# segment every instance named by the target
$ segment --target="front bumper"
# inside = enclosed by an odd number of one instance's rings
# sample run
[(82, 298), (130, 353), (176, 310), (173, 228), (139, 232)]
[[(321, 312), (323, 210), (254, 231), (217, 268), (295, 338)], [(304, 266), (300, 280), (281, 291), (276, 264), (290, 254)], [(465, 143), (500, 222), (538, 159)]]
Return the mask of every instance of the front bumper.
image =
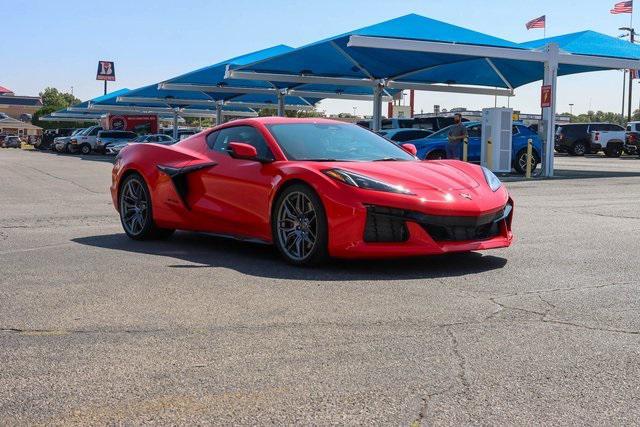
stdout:
[(508, 197), (506, 203), (473, 216), (448, 215), (440, 213), (436, 215), (409, 209), (402, 209), (374, 204), (361, 204), (344, 209), (352, 212), (349, 220), (336, 226), (329, 226), (329, 252), (331, 256), (339, 258), (387, 258), (432, 255), (492, 249), (510, 246), (513, 240), (511, 227), (513, 215), (513, 201)]

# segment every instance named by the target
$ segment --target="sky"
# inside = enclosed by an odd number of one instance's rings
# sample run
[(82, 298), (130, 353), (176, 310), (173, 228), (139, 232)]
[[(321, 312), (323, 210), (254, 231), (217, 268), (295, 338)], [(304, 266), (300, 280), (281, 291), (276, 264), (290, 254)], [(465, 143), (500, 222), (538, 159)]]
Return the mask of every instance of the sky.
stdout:
[[(588, 29), (614, 36), (620, 35), (619, 27), (629, 25), (630, 15), (610, 15), (609, 10), (617, 0), (545, 0), (529, 1), (483, 0), (386, 0), (232, 0), (138, 0), (98, 2), (82, 0), (1, 0), (3, 15), (0, 31), (0, 86), (10, 87), (17, 95), (36, 95), (47, 86), (70, 92), (84, 101), (102, 94), (103, 86), (95, 77), (98, 60), (114, 60), (117, 80), (109, 83), (109, 91), (126, 87), (131, 89), (158, 82), (213, 63), (278, 44), (285, 44), (295, 47), (410, 13), (415, 13), (517, 42), (542, 38), (543, 30), (526, 30), (524, 23), (543, 14), (547, 15), (547, 37)], [(569, 111), (572, 102), (574, 114), (590, 110), (621, 111), (622, 74), (619, 70), (559, 77), (558, 112)], [(494, 97), (488, 96), (417, 92), (416, 111), (432, 112), (435, 104), (447, 109), (458, 107), (477, 109), (494, 106)], [(508, 105), (524, 113), (539, 112), (540, 82), (518, 88)], [(371, 103), (342, 100), (324, 100), (317, 109), (328, 113), (353, 112), (355, 106), (358, 115), (371, 114)], [(640, 101), (640, 86), (636, 81), (633, 105), (637, 109)], [(498, 98), (498, 106), (507, 106), (507, 98)]]

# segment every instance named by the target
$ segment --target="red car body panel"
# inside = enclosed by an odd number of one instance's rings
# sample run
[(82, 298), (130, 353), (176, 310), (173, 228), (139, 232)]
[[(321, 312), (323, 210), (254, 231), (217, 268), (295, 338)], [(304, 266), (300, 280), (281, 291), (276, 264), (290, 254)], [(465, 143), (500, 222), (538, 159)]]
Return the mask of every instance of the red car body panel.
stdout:
[[(272, 243), (271, 216), (273, 203), (283, 186), (293, 182), (303, 182), (313, 188), (320, 197), (326, 213), (328, 229), (328, 251), (331, 256), (343, 258), (367, 258), (413, 256), (508, 247), (512, 243), (511, 220), (514, 211), (500, 223), (500, 234), (487, 239), (467, 241), (436, 241), (418, 223), (407, 221), (408, 240), (396, 243), (368, 243), (363, 239), (367, 215), (367, 206), (380, 206), (439, 216), (474, 217), (500, 212), (511, 200), (504, 186), (494, 192), (489, 188), (481, 168), (472, 164), (456, 161), (338, 162), (289, 161), (267, 128), (267, 124), (298, 122), (335, 122), (322, 119), (292, 119), (272, 117), (268, 118), (237, 120), (202, 132), (171, 146), (151, 144), (135, 144), (124, 148), (116, 160), (113, 171), (111, 191), (114, 204), (117, 210), (119, 182), (129, 173), (136, 172), (143, 176), (151, 193), (153, 218), (158, 227), (207, 232)], [(259, 130), (275, 157), (275, 161), (268, 163), (233, 158), (230, 154), (211, 150), (205, 139), (211, 131), (237, 125), (249, 125)], [(401, 185), (411, 191), (410, 195), (362, 189), (336, 181), (321, 171), (332, 168), (340, 168), (371, 177), (395, 185)], [(176, 168), (203, 167), (186, 175), (188, 191), (183, 201), (170, 176), (160, 170), (158, 166)]]

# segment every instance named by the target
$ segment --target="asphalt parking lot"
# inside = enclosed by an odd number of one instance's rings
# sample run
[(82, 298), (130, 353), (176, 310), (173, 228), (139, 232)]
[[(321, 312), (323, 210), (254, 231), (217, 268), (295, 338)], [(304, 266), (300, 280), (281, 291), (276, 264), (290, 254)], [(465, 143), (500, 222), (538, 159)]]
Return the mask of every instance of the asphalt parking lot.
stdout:
[(100, 157), (80, 157), (6, 149), (0, 150), (0, 424), (318, 424), (628, 424), (640, 422), (640, 306), (638, 254), (640, 233), (640, 159), (628, 157), (618, 159), (557, 157), (558, 180), (507, 182), (517, 205), (514, 225), (517, 241), (511, 248), (476, 254), (377, 262), (333, 262), (321, 269), (294, 268), (282, 262), (273, 248), (182, 232), (166, 242), (133, 242), (124, 237), (108, 193), (111, 163)]

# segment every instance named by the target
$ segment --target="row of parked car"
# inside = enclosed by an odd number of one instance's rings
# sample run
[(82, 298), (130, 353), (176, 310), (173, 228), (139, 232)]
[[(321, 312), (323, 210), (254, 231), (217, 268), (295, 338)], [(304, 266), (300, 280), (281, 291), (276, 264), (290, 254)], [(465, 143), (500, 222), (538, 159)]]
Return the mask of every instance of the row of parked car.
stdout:
[(594, 154), (602, 151), (608, 157), (620, 157), (623, 152), (631, 155), (640, 153), (638, 149), (640, 137), (640, 122), (629, 122), (626, 128), (616, 124), (606, 123), (577, 123), (560, 125), (556, 127), (555, 142), (555, 151), (563, 153), (567, 153), (571, 155), (580, 156), (591, 153)]
[(0, 134), (0, 147), (9, 148), (21, 148), (22, 141), (20, 137), (16, 135), (12, 135)]
[[(178, 141), (165, 133), (143, 135), (139, 135), (132, 131), (110, 130), (106, 130), (101, 126), (97, 125), (86, 128), (72, 129), (62, 131), (58, 130), (58, 136), (53, 135), (48, 138), (43, 138), (43, 144), (35, 147), (39, 149), (49, 149), (63, 153), (78, 153), (86, 155), (93, 152), (103, 154), (117, 154), (125, 146), (131, 143), (156, 143), (169, 145)], [(197, 132), (192, 129), (181, 129), (178, 134), (180, 140)]]
[[(410, 143), (416, 147), (418, 157), (422, 159), (446, 159), (446, 148), (448, 141), (448, 133), (453, 122), (453, 117), (431, 117), (429, 118), (401, 119), (391, 119), (383, 120), (381, 129), (378, 133), (388, 139), (399, 144)], [(533, 146), (531, 164), (534, 171), (539, 164), (541, 159), (542, 145), (541, 140), (536, 132), (523, 124), (515, 123), (512, 128), (512, 148), (513, 156), (512, 165), (516, 172), (523, 174), (526, 172), (527, 160), (527, 149), (528, 139), (532, 140)], [(482, 122), (470, 121), (463, 118), (461, 123), (467, 128), (468, 136), (468, 153), (467, 160), (471, 162), (480, 162), (481, 148)], [(371, 125), (365, 121), (356, 123), (367, 128)]]
[[(607, 157), (620, 157), (623, 153), (640, 155), (640, 121), (638, 122), (629, 122), (626, 128), (616, 124), (606, 123), (578, 123), (557, 125), (554, 145), (557, 152), (573, 155), (595, 154), (602, 151)], [(416, 146), (419, 159), (438, 159), (446, 157), (446, 147), (449, 129), (453, 122), (453, 118), (443, 117), (409, 119), (403, 118), (383, 120), (379, 134), (397, 143), (411, 143)], [(519, 173), (525, 173), (527, 162), (527, 143), (530, 138), (533, 144), (532, 170), (539, 166), (542, 150), (542, 142), (535, 128), (515, 122), (512, 129), (513, 168)], [(463, 124), (467, 129), (469, 135), (468, 160), (472, 162), (480, 162), (482, 123), (472, 122), (463, 118)], [(363, 121), (356, 123), (370, 129), (370, 121)]]

